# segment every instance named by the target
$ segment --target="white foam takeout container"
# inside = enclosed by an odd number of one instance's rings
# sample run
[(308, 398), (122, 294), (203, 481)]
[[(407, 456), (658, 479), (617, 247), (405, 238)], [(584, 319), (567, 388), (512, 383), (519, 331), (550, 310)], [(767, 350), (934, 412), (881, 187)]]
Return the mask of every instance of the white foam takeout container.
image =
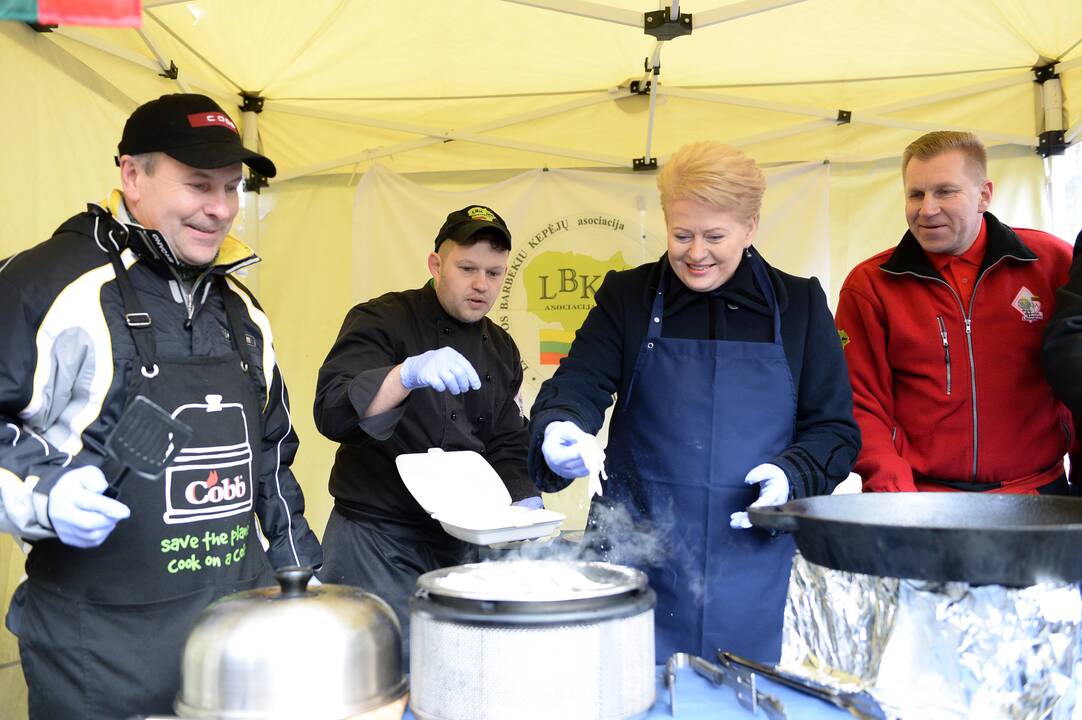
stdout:
[(500, 477), (483, 456), (473, 451), (444, 451), (438, 447), (423, 453), (402, 454), (396, 457), (396, 465), (407, 488), (420, 505), (452, 536), (470, 543), (485, 545), (542, 538), (554, 532), (566, 518), (563, 514), (545, 509), (533, 509), (511, 505), (511, 497)]

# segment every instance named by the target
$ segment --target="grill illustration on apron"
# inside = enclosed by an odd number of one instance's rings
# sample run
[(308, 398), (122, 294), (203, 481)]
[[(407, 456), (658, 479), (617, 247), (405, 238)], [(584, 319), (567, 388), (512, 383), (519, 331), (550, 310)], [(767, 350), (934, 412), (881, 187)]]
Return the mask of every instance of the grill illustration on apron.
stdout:
[(164, 482), (165, 503), (164, 522), (171, 525), (221, 518), (249, 512), (253, 509), (253, 453), (248, 434), (248, 424), (243, 403), (222, 403), (222, 395), (205, 395), (205, 402), (181, 405), (172, 413), (173, 417), (191, 426), (207, 430), (201, 436), (215, 438), (213, 445), (188, 445), (166, 470)]

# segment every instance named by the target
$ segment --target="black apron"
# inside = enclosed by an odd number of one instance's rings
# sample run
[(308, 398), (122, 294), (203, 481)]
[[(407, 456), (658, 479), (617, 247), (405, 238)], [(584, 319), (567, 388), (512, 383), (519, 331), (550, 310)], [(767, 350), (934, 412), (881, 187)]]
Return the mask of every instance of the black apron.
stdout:
[(609, 478), (603, 496), (593, 501), (587, 532), (588, 541), (616, 562), (628, 561), (617, 536), (608, 537), (601, 507), (623, 506), (639, 528), (652, 531), (667, 554), (662, 564), (643, 566), (657, 595), (655, 614), (655, 653), (659, 663), (678, 650), (709, 658), (720, 648), (764, 662), (776, 662), (780, 655), (783, 612), (795, 543), (789, 535), (773, 537), (758, 529), (731, 529), (730, 513), (745, 510), (758, 497), (759, 487), (744, 484), (745, 475), (756, 465), (770, 460), (791, 444), (795, 430), (796, 392), (782, 342), (780, 311), (762, 259), (751, 251), (743, 260), (751, 263), (757, 282), (773, 312), (774, 342), (699, 340), (662, 337), (666, 275), (663, 271), (633, 375), (606, 451)]
[[(270, 581), (270, 568), (252, 520), (262, 433), (260, 394), (251, 378), (238, 297), (228, 289), (224, 275), (214, 279), (226, 308), (233, 351), (223, 355), (202, 357), (158, 355), (152, 319), (145, 311), (116, 250), (109, 252), (137, 353), (127, 390), (127, 397), (145, 396), (194, 430), (193, 438), (157, 481), (149, 482), (131, 474), (120, 488), (120, 500), (133, 510), (98, 548), (79, 549), (51, 540), (37, 542), (26, 563), (30, 581), (20, 588), (18, 630), (32, 718), (117, 718), (138, 714), (170, 712), (178, 687), (181, 649), (195, 617), (211, 600)], [(118, 470), (105, 465), (107, 478)]]

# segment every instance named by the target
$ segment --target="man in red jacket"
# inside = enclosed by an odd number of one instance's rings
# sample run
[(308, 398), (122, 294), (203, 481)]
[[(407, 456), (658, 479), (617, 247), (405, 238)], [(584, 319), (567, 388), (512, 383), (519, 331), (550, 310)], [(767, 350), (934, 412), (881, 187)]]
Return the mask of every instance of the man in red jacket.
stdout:
[(1042, 333), (1053, 310), (1054, 291), (1066, 282), (1071, 260), (1071, 246), (1050, 234), (1005, 226), (987, 210), (992, 197), (985, 150), (979, 139), (970, 133), (938, 131), (920, 137), (906, 148), (902, 161), (908, 230), (898, 245), (856, 265), (842, 286), (836, 318), (854, 392), (854, 411), (863, 436), (855, 470), (862, 477), (865, 491), (960, 491), (1069, 493), (1062, 460), (1072, 442), (1071, 415), (1056, 399), (1041, 370)]

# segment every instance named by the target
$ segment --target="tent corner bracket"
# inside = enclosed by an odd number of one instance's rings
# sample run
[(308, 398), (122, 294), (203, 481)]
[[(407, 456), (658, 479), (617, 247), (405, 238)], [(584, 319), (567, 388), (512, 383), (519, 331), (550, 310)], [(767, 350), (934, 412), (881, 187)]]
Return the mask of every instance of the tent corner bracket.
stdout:
[(243, 102), (240, 108), (242, 112), (247, 112), (262, 113), (264, 104), (264, 98), (257, 93), (242, 91), (241, 95)]
[(179, 70), (174, 61), (170, 60), (169, 68), (163, 70), (159, 75), (161, 77), (174, 80), (178, 80)]
[(836, 121), (837, 125), (844, 125), (852, 123), (852, 111), (850, 110), (839, 109), (837, 114)]
[(1055, 155), (1063, 155), (1070, 144), (1066, 139), (1064, 130), (1051, 130), (1041, 133), (1038, 137), (1039, 143), (1036, 152), (1045, 158)]
[(671, 6), (655, 11), (644, 13), (644, 33), (652, 36), (661, 41), (667, 41), (682, 36), (691, 34), (693, 30), (693, 22), (692, 15), (688, 13), (681, 13), (677, 9), (678, 17), (673, 19)]
[(1045, 64), (1034, 66), (1032, 69), (1036, 83), (1041, 84), (1059, 77), (1059, 75), (1056, 71), (1057, 62), (1050, 60)]
[(254, 192), (259, 194), (261, 188), (269, 187), (268, 178), (254, 171), (249, 171), (249, 175), (243, 180), (244, 192)]
[(645, 171), (656, 170), (658, 166), (657, 157), (646, 158), (646, 156), (632, 159), (632, 170), (637, 172), (640, 171)]

